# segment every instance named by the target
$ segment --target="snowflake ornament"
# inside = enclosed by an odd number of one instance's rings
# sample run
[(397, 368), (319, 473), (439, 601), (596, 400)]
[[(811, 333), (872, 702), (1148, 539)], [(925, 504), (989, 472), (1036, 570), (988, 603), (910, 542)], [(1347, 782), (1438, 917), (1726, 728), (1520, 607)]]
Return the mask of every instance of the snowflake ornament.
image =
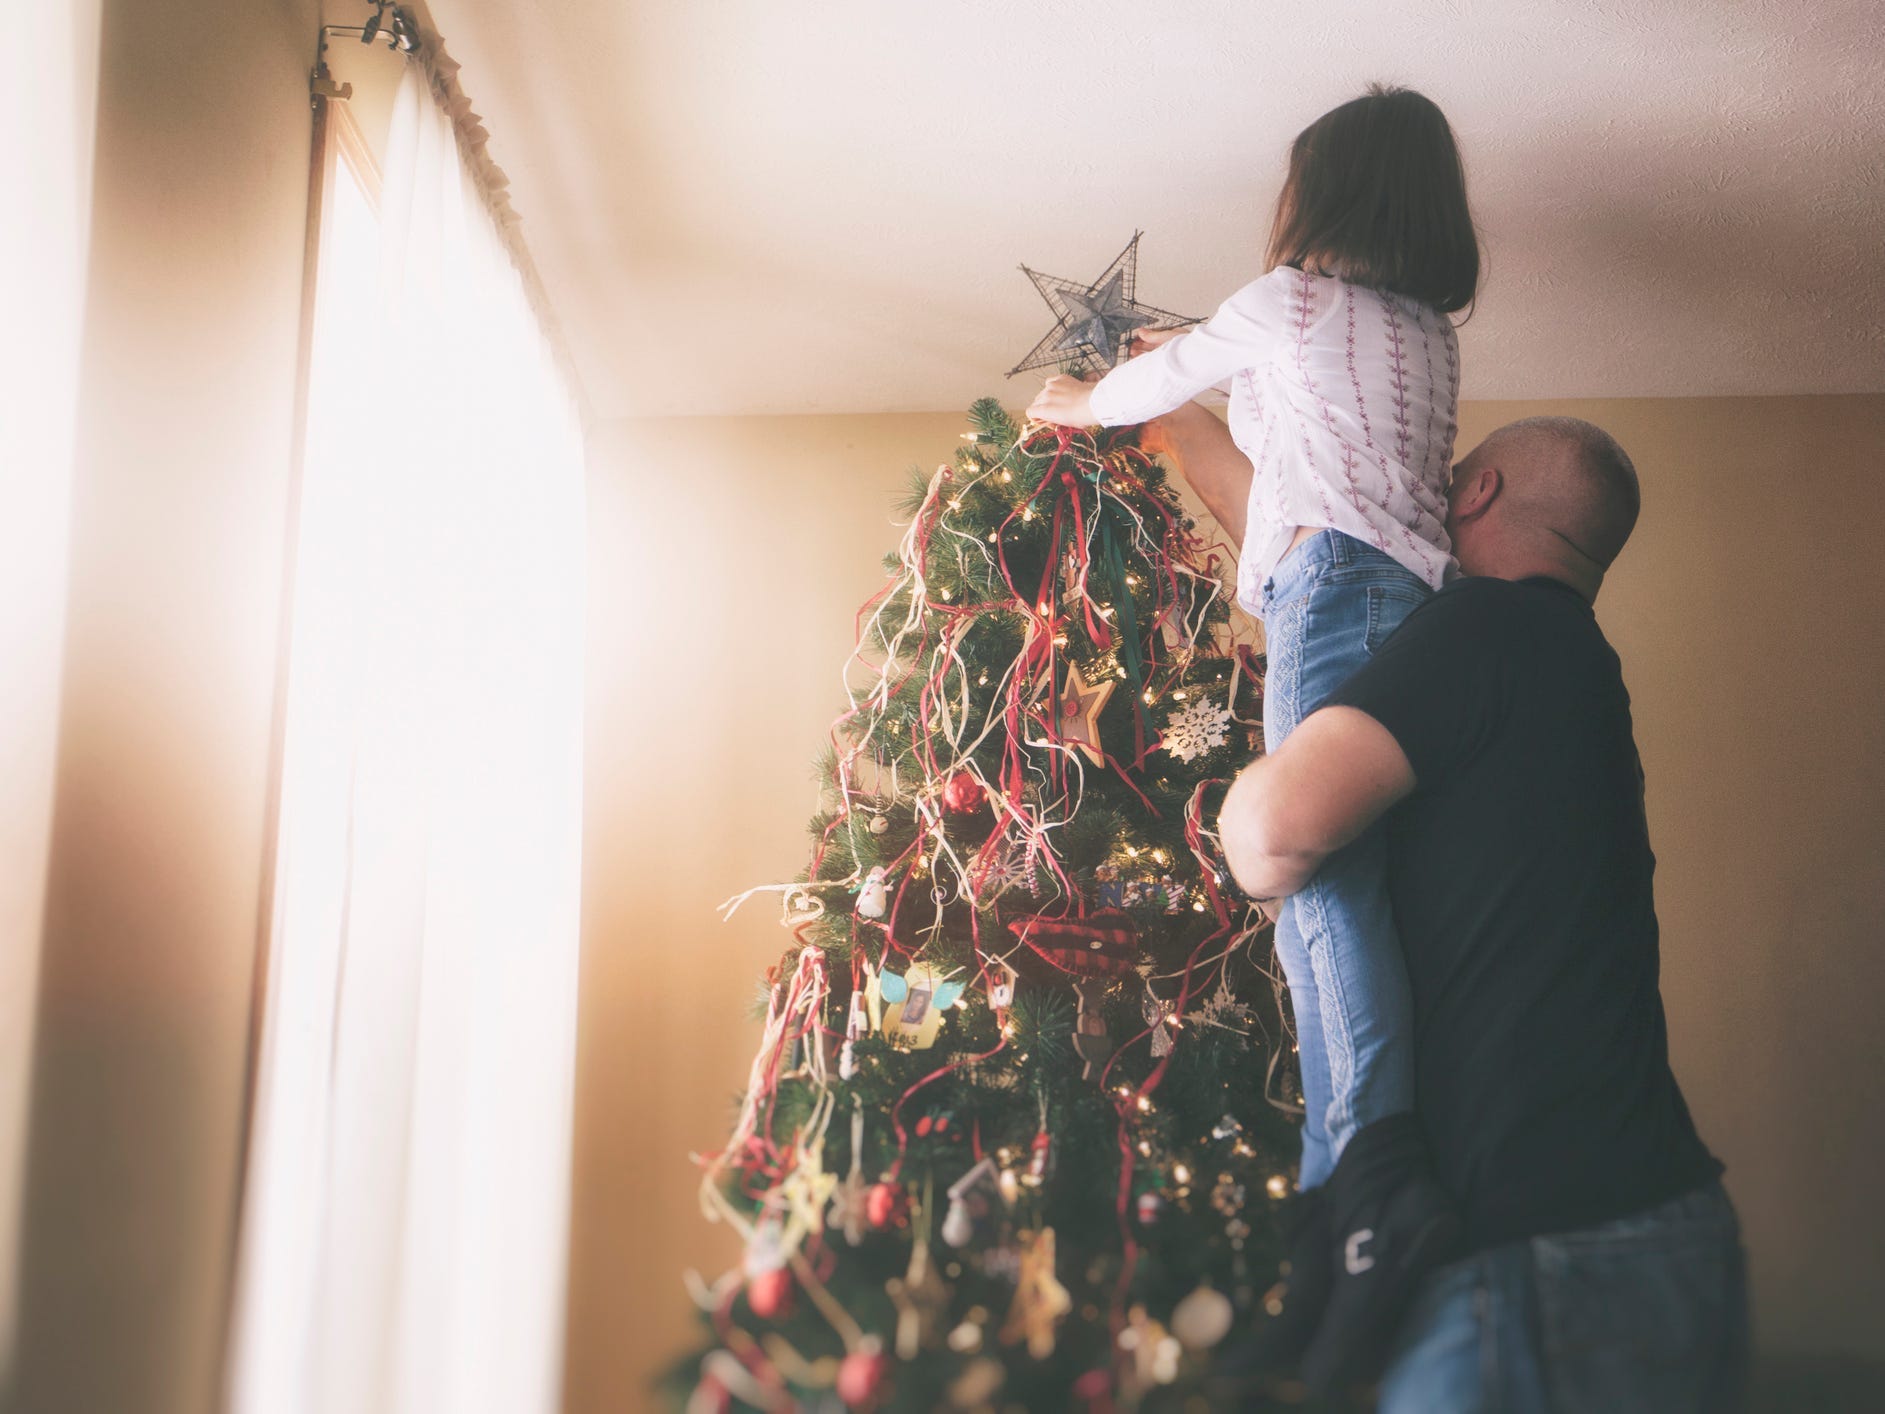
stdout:
[(1250, 1007), (1238, 999), (1230, 987), (1227, 971), (1221, 969), (1216, 988), (1198, 1009), (1188, 1014), (1186, 1019), (1234, 1031), (1246, 1031), (1253, 1017)]
[(1213, 749), (1226, 744), (1230, 712), (1228, 705), (1221, 705), (1209, 698), (1201, 698), (1170, 714), (1159, 743), (1179, 761), (1187, 763)]

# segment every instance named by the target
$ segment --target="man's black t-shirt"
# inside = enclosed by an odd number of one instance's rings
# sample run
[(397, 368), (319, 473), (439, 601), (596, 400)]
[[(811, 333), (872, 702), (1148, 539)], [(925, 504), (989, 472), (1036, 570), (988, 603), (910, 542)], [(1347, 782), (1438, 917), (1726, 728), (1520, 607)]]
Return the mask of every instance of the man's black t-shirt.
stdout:
[(1443, 1182), (1461, 1203), (1474, 1246), (1586, 1226), (1644, 1210), (1706, 1182), (1721, 1170), (1697, 1136), (1668, 1062), (1642, 777), (1620, 665), (1583, 597), (1555, 580), (1466, 578), (1418, 609), (1328, 701), (1362, 710), (1392, 732), (1413, 767), (1417, 788), (1388, 815), (1391, 895), (1413, 989), (1417, 1104)]

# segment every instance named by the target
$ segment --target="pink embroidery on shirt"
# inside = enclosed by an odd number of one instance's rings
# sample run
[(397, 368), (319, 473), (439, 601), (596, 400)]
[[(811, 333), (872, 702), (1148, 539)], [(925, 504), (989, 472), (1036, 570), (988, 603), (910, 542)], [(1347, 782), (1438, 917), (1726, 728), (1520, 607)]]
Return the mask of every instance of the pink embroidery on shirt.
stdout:
[[(1312, 277), (1305, 271), (1300, 271), (1291, 293), (1298, 329), (1296, 360), (1298, 374), (1310, 396), (1319, 398), (1314, 381), (1307, 368), (1305, 347), (1312, 303)], [(1298, 420), (1298, 432), (1302, 447), (1305, 469), (1314, 485), (1325, 524), (1335, 518), (1323, 480), (1316, 472), (1312, 442), (1306, 427)], [(1278, 524), (1287, 524), (1287, 517), (1280, 514)]]
[(1383, 510), (1393, 513), (1393, 497), (1398, 485), (1397, 479), (1391, 474), (1386, 458), (1376, 446), (1372, 434), (1371, 422), (1366, 409), (1364, 392), (1356, 361), (1355, 300), (1352, 291), (1346, 307), (1346, 360), (1355, 406), (1356, 415), (1363, 432), (1365, 449), (1374, 455), (1387, 487), (1387, 491), (1382, 503)]
[(1311, 278), (1306, 271), (1298, 272), (1300, 279), (1292, 293), (1298, 326), (1297, 354), (1296, 358), (1298, 369), (1306, 375), (1304, 348), (1309, 320), (1312, 293)]
[(1368, 451), (1376, 451), (1370, 422), (1365, 405), (1365, 399), (1356, 361), (1355, 324), (1355, 300), (1351, 297), (1347, 303), (1346, 358), (1358, 419), (1364, 434), (1364, 445)]
[[(1273, 468), (1270, 461), (1270, 445), (1276, 426), (1276, 419), (1272, 409), (1264, 408), (1259, 411), (1262, 434), (1253, 463), (1253, 503), (1266, 492), (1272, 509), (1271, 518), (1275, 524), (1281, 524), (1284, 512), (1282, 502), (1282, 479), (1279, 469)], [(1254, 374), (1246, 369), (1244, 377), (1254, 386)], [(1246, 542), (1250, 537), (1250, 528), (1246, 523), (1245, 534)]]
[[(1378, 546), (1386, 552), (1387, 546), (1363, 496), (1354, 473), (1355, 459), (1352, 446), (1336, 427), (1331, 400), (1321, 394), (1307, 365), (1303, 336), (1305, 331), (1310, 277), (1305, 272), (1302, 277), (1303, 300), (1301, 306), (1297, 360), (1298, 372), (1306, 389), (1316, 400), (1325, 430), (1341, 450), (1342, 464), (1349, 500), (1357, 518), (1374, 528)], [(1345, 290), (1345, 304), (1348, 311), (1350, 370), (1352, 380), (1354, 376), (1352, 352), (1353, 293)], [(1330, 510), (1325, 494), (1321, 499), (1325, 514)], [(1311, 459), (1308, 442), (1305, 438), (1305, 459)]]
[(1408, 456), (1408, 445), (1411, 435), (1407, 402), (1405, 347), (1398, 314), (1391, 299), (1384, 298), (1382, 302), (1387, 319), (1390, 350), (1393, 366), (1390, 380), (1396, 395), (1394, 418), (1397, 428), (1397, 460), (1405, 467)]
[(1444, 448), (1439, 459), (1439, 477), (1434, 487), (1437, 496), (1444, 502), (1457, 433), (1457, 416), (1459, 381), (1459, 363), (1457, 353), (1457, 335), (1449, 319), (1443, 341), (1448, 377), (1448, 401), (1449, 419), (1444, 440)]

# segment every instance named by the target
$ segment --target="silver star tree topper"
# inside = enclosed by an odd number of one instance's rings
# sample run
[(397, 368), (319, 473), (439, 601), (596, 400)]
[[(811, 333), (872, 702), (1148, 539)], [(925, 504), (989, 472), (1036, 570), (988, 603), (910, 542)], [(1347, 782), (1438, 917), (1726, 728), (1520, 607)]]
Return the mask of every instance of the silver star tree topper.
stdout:
[(1150, 325), (1169, 327), (1197, 322), (1193, 318), (1136, 302), (1134, 295), (1137, 248), (1141, 233), (1136, 231), (1126, 246), (1093, 283), (1084, 284), (1021, 267), (1057, 317), (1057, 325), (1010, 371), (1008, 376), (1049, 365), (1061, 365), (1076, 359), (1095, 361), (1109, 369), (1123, 356), (1134, 330)]

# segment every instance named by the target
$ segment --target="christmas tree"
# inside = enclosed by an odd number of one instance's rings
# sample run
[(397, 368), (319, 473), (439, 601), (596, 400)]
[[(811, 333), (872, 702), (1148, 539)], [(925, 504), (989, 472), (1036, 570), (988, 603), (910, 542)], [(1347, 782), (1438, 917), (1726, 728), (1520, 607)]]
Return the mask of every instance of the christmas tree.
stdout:
[(1250, 1321), (1278, 1262), (1277, 1208), (1290, 1191), (1297, 1089), (1265, 920), (1230, 891), (1207, 834), (1219, 790), (1259, 745), (1261, 661), (1233, 626), (1222, 555), (1202, 540), (1136, 429), (1021, 428), (991, 399), (977, 403), (954, 463), (913, 478), (904, 534), (846, 672), (851, 695), (819, 766), (824, 791), (804, 875), (775, 889), (792, 939), (766, 978), (763, 1034), (727, 1146), (703, 1159), (703, 1204), (743, 1236), (742, 1264), (697, 1293), (711, 1342), (677, 1377), (688, 1408), (952, 1410), (1180, 1409), (1205, 1386), (1213, 1350)]

